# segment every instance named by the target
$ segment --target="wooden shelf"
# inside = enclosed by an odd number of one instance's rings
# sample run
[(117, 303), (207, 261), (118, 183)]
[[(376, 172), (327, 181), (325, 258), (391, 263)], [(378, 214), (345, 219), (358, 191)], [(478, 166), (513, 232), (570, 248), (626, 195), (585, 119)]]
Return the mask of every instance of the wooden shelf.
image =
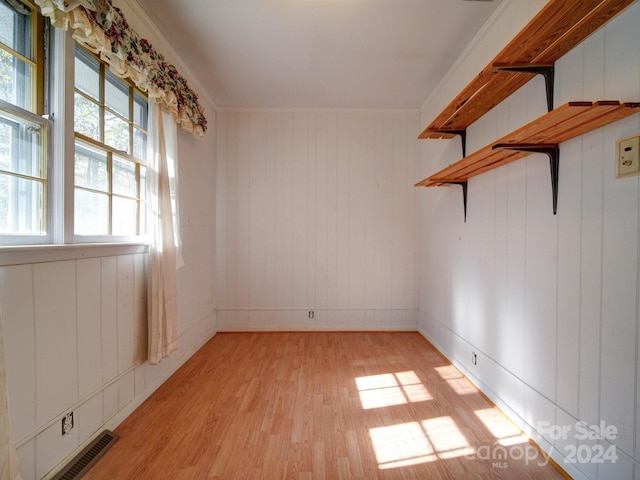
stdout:
[(415, 185), (428, 187), (445, 185), (455, 182), (463, 182), (474, 176), (506, 164), (530, 154), (531, 152), (508, 151), (507, 147), (525, 144), (530, 145), (555, 145), (640, 111), (640, 103), (621, 103), (617, 101), (599, 101), (594, 103), (590, 102), (570, 102), (546, 114), (530, 123), (492, 143), (423, 180)]
[(547, 81), (547, 103), (550, 111), (553, 107), (553, 63), (636, 0), (591, 0), (578, 2), (563, 0), (551, 0), (518, 34), (442, 112), (419, 136), (420, 139), (435, 138), (452, 138), (457, 135), (461, 135), (463, 139), (463, 155), (465, 155), (464, 134), (469, 126), (531, 79), (533, 74), (543, 73)]
[(432, 187), (437, 186), (462, 185), (463, 189), (463, 197), (466, 219), (466, 192), (468, 179), (534, 153), (543, 153), (549, 155), (551, 171), (554, 215), (557, 208), (557, 195), (559, 152), (559, 144), (573, 138), (638, 112), (640, 112), (640, 102), (628, 103), (621, 103), (617, 101), (599, 101), (597, 102), (570, 102), (550, 112), (466, 157), (461, 159), (418, 183), (414, 186)]

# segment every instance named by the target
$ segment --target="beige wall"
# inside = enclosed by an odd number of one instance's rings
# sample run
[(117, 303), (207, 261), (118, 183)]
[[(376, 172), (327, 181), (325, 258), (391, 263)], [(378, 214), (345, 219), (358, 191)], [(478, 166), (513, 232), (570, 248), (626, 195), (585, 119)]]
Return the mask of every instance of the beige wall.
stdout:
[(416, 211), (417, 195), (413, 185), (418, 154), (418, 111), (240, 110), (219, 112), (218, 121), (217, 244), (218, 323), (220, 330), (390, 330), (417, 329)]

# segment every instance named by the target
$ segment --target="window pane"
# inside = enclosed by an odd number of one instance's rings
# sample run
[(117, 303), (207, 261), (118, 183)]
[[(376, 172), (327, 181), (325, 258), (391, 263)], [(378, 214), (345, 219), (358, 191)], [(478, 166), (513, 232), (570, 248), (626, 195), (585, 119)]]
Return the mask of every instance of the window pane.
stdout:
[(102, 66), (100, 61), (77, 45), (76, 52), (76, 69), (79, 76), (76, 81), (76, 132), (87, 136), (96, 142), (83, 141), (78, 134), (75, 164), (76, 187), (76, 235), (137, 235), (144, 230), (144, 218), (141, 210), (140, 188), (145, 186), (146, 170), (138, 163), (146, 160), (148, 115), (146, 98), (126, 81)]
[(137, 235), (137, 202), (136, 200), (113, 196), (113, 235)]
[(144, 202), (140, 202), (140, 230), (139, 235), (145, 235), (147, 234), (146, 213), (146, 205)]
[(8, 112), (0, 111), (0, 171), (0, 229), (0, 233), (7, 234), (44, 234), (45, 190), (45, 163), (43, 141), (45, 126), (19, 117)]
[(146, 197), (146, 177), (147, 171), (146, 167), (142, 166), (140, 168), (140, 200), (141, 198), (140, 207), (140, 235), (146, 234), (147, 231), (146, 226), (146, 203), (145, 205)]
[(133, 156), (143, 161), (146, 161), (147, 153), (147, 134), (140, 130), (134, 128), (134, 147)]
[(42, 140), (42, 132), (43, 126), (14, 116), (4, 112), (0, 112), (0, 168), (6, 171), (40, 178), (44, 178), (44, 164)]
[(14, 75), (13, 68), (14, 62), (14, 58), (10, 53), (0, 49), (0, 99), (1, 99), (13, 104), (15, 82), (13, 77)]
[(9, 53), (0, 49), (0, 99), (27, 110), (31, 110), (31, 95), (32, 67)]
[(13, 159), (13, 152), (17, 137), (18, 137), (19, 124), (3, 117), (0, 119), (0, 169), (4, 170), (13, 171), (12, 167)]
[(130, 141), (129, 124), (125, 121), (111, 113), (105, 111), (105, 122), (104, 143), (118, 150), (130, 153)]
[(108, 192), (108, 179), (107, 154), (99, 150), (90, 148), (76, 142), (75, 159), (75, 185), (102, 191)]
[(105, 77), (105, 105), (126, 118), (130, 118), (129, 109), (129, 86), (121, 79), (116, 76), (107, 70)]
[(140, 168), (140, 193), (139, 198), (142, 200), (146, 200), (146, 179), (147, 171), (146, 167), (142, 166)]
[(76, 92), (75, 96), (74, 115), (74, 127), (75, 131), (96, 140), (100, 141), (100, 126), (99, 122), (100, 116), (100, 110), (99, 106)]
[(140, 127), (145, 130), (149, 129), (148, 128), (148, 104), (147, 99), (143, 97), (140, 93), (136, 91), (134, 97), (134, 119), (133, 117), (134, 124)]
[(22, 178), (9, 175), (0, 174), (0, 233), (19, 234), (43, 234), (43, 211), (44, 187), (42, 182)]
[(9, 47), (18, 52), (27, 58), (31, 59), (31, 10), (15, 1), (13, 7), (5, 2), (0, 2), (0, 41)]
[(135, 163), (119, 158), (114, 157), (113, 162), (113, 193), (132, 197), (137, 198), (136, 168)]
[(75, 64), (75, 87), (79, 90), (85, 93), (97, 101), (100, 99), (100, 67), (97, 59), (76, 45)]
[(75, 209), (74, 213), (75, 221), (75, 233), (79, 235), (104, 235), (108, 234), (108, 230), (109, 216), (108, 212), (109, 206), (109, 195), (92, 192), (76, 188), (75, 191)]

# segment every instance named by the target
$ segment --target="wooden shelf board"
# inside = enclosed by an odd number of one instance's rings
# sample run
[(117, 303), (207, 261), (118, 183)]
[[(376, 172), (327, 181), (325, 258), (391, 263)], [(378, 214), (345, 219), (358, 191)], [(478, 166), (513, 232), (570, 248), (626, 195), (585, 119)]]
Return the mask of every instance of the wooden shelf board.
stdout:
[(453, 138), (433, 130), (463, 130), (505, 99), (533, 78), (533, 74), (498, 71), (496, 67), (511, 65), (552, 64), (620, 12), (636, 0), (594, 0), (579, 2), (560, 0), (551, 0), (488, 65), (484, 68), (419, 136), (420, 139), (433, 138)]
[(444, 185), (448, 182), (463, 182), (472, 177), (532, 154), (528, 152), (514, 151), (498, 147), (507, 147), (511, 145), (530, 144), (537, 145), (558, 144), (638, 112), (640, 112), (640, 103), (621, 103), (617, 101), (599, 101), (594, 103), (588, 102), (570, 102), (565, 104), (464, 158), (423, 180), (415, 185), (428, 187)]

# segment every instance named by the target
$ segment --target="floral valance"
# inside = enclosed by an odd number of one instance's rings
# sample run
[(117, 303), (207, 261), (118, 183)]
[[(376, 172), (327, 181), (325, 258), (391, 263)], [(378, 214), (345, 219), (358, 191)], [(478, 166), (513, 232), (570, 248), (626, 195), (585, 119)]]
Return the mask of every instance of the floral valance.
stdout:
[(65, 29), (72, 28), (74, 38), (101, 57), (118, 76), (130, 78), (142, 90), (147, 92), (151, 100), (162, 104), (182, 127), (198, 136), (203, 136), (208, 125), (203, 113), (203, 109), (198, 100), (198, 95), (189, 87), (185, 78), (180, 75), (175, 67), (165, 61), (163, 55), (157, 52), (148, 40), (140, 38), (129, 26), (121, 11), (108, 0), (35, 0), (44, 15), (50, 18), (53, 26)]

